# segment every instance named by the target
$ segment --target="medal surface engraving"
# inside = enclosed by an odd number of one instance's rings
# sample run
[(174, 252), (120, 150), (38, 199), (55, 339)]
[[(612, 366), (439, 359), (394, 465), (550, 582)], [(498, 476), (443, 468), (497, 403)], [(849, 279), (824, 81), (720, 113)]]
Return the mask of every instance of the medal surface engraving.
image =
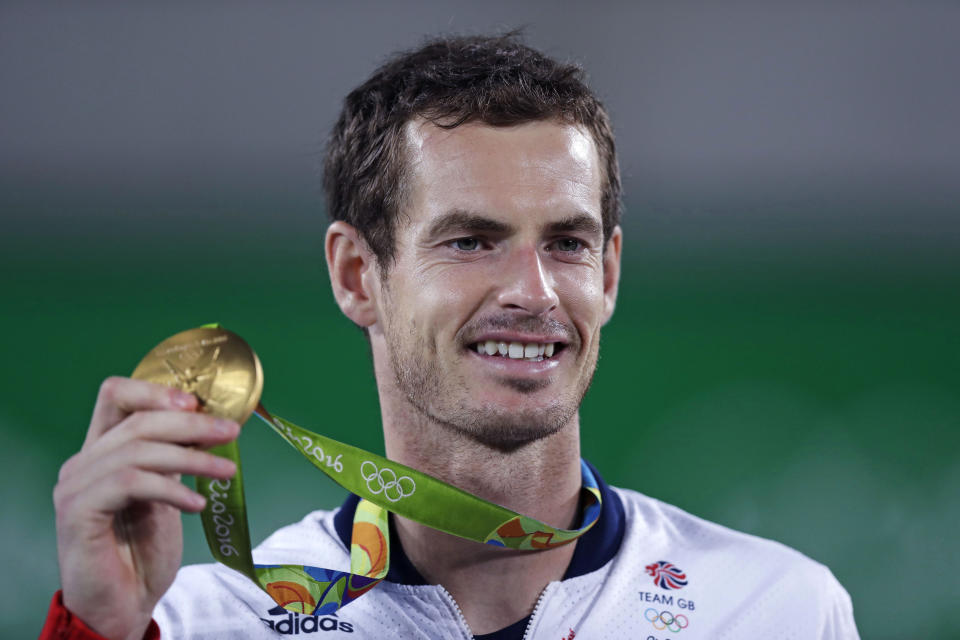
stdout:
[(166, 339), (150, 351), (137, 366), (131, 377), (176, 388), (195, 395), (199, 401), (203, 412), (243, 424), (248, 419), (259, 402), (263, 386), (263, 372), (258, 357), (245, 341), (236, 334), (221, 328), (196, 328), (179, 333)]

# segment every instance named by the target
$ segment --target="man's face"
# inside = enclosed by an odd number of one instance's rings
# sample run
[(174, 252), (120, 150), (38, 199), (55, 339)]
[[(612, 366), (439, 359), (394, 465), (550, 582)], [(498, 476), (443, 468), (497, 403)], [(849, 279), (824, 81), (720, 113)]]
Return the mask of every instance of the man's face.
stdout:
[(377, 313), (384, 345), (374, 337), (374, 349), (387, 352), (400, 391), (416, 411), (493, 446), (509, 449), (558, 431), (575, 415), (595, 369), (601, 327), (612, 312), (619, 269), (620, 236), (618, 228), (604, 257), (601, 215), (601, 167), (592, 138), (577, 127), (543, 121), (508, 127), (467, 124), (448, 131), (420, 121), (408, 125), (410, 192), (396, 233), (396, 259), (382, 284)]

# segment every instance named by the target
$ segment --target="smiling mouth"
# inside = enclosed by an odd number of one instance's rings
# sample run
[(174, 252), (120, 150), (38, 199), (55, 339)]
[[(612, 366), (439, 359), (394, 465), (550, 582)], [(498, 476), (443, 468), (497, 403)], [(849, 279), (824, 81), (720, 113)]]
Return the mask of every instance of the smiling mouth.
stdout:
[(508, 342), (502, 341), (489, 340), (471, 344), (469, 348), (481, 355), (500, 357), (515, 360), (521, 360), (537, 362), (553, 358), (563, 351), (566, 345), (559, 342), (537, 343)]

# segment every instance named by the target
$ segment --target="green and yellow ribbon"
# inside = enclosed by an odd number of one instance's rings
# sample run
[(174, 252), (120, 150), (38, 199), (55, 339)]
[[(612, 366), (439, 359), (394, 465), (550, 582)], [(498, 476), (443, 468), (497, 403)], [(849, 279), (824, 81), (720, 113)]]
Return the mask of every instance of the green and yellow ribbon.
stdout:
[(231, 480), (197, 478), (198, 491), (208, 499), (201, 516), (209, 548), (216, 560), (250, 578), (280, 605), (293, 612), (315, 615), (329, 615), (374, 588), (389, 573), (389, 512), (455, 536), (495, 546), (519, 550), (542, 550), (564, 545), (580, 537), (598, 521), (601, 509), (601, 497), (597, 482), (586, 463), (581, 460), (583, 503), (582, 527), (574, 530), (553, 527), (478, 497), (431, 476), (378, 455), (320, 435), (271, 414), (260, 404), (254, 413), (314, 465), (344, 489), (360, 497), (353, 523), (349, 572), (301, 565), (257, 565), (253, 563), (237, 441), (212, 448), (211, 452), (236, 462), (237, 473)]

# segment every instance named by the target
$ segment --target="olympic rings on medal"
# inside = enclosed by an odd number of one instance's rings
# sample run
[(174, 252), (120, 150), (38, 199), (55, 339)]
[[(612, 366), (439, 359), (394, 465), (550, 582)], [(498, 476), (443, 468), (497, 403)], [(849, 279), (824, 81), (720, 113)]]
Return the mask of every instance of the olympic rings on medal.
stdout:
[(363, 462), (360, 469), (361, 476), (366, 482), (368, 490), (375, 495), (381, 493), (391, 502), (396, 502), (401, 499), (413, 495), (416, 488), (415, 480), (408, 476), (397, 477), (396, 472), (389, 468), (378, 469), (375, 463), (369, 460)]
[(644, 614), (645, 618), (658, 630), (667, 630), (676, 633), (689, 626), (689, 620), (685, 615), (681, 614), (674, 616), (671, 612), (667, 611), (659, 612), (652, 608), (647, 608)]

